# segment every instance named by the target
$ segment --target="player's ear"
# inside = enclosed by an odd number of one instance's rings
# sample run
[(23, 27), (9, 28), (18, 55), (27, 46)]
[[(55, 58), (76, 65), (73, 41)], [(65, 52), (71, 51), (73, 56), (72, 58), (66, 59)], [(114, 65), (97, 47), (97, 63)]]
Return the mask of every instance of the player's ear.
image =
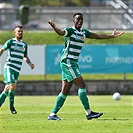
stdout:
[(13, 32), (15, 35), (16, 31), (16, 27)]
[(73, 21), (75, 24), (75, 18), (74, 16)]

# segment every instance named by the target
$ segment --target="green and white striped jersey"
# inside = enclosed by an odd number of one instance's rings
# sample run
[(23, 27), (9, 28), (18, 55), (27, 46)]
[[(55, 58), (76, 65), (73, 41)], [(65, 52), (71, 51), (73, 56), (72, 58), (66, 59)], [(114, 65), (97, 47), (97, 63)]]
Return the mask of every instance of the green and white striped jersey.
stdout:
[(87, 29), (81, 28), (81, 30), (79, 31), (73, 26), (74, 27), (66, 28), (65, 30), (66, 32), (64, 36), (65, 43), (65, 47), (64, 47), (61, 60), (66, 59), (72, 59), (76, 61), (78, 61), (79, 56), (83, 45), (85, 40), (89, 35), (90, 37), (91, 31), (90, 33)]
[(26, 43), (22, 41), (18, 42), (16, 38), (12, 38), (12, 39), (6, 41), (4, 45), (3, 46), (4, 49), (9, 51), (8, 52), (8, 53), (6, 62), (4, 67), (7, 68), (11, 69), (17, 72), (20, 72), (21, 69), (24, 56), (28, 55), (27, 54), (27, 45)]

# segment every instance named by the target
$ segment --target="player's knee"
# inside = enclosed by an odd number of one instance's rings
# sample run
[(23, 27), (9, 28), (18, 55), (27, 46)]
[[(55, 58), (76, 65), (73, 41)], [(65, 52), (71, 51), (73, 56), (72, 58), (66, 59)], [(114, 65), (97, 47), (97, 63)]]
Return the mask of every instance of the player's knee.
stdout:
[(16, 84), (11, 84), (10, 86), (10, 90), (15, 90), (16, 88)]

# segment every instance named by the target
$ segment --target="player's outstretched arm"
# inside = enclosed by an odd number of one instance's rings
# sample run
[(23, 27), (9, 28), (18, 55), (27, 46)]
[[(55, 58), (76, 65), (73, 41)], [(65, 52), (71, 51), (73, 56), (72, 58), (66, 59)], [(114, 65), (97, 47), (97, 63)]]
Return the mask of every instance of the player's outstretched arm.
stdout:
[(113, 34), (99, 34), (93, 33), (87, 38), (98, 39), (106, 39), (115, 38), (120, 36), (126, 32), (117, 32), (115, 28), (113, 32), (111, 33)]
[(55, 23), (51, 20), (48, 21), (48, 22), (58, 35), (64, 36), (65, 32), (65, 30), (62, 30), (56, 27)]

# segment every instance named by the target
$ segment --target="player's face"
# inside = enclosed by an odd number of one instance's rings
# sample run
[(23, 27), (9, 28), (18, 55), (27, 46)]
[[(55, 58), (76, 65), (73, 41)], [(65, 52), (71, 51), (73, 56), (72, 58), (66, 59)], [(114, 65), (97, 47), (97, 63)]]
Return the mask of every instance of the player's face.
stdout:
[(82, 28), (83, 22), (83, 17), (81, 15), (77, 15), (75, 16), (73, 21), (76, 29), (80, 30), (81, 26)]
[(17, 27), (16, 29), (15, 27), (14, 33), (15, 37), (19, 40), (21, 40), (23, 36), (23, 28), (21, 28)]

